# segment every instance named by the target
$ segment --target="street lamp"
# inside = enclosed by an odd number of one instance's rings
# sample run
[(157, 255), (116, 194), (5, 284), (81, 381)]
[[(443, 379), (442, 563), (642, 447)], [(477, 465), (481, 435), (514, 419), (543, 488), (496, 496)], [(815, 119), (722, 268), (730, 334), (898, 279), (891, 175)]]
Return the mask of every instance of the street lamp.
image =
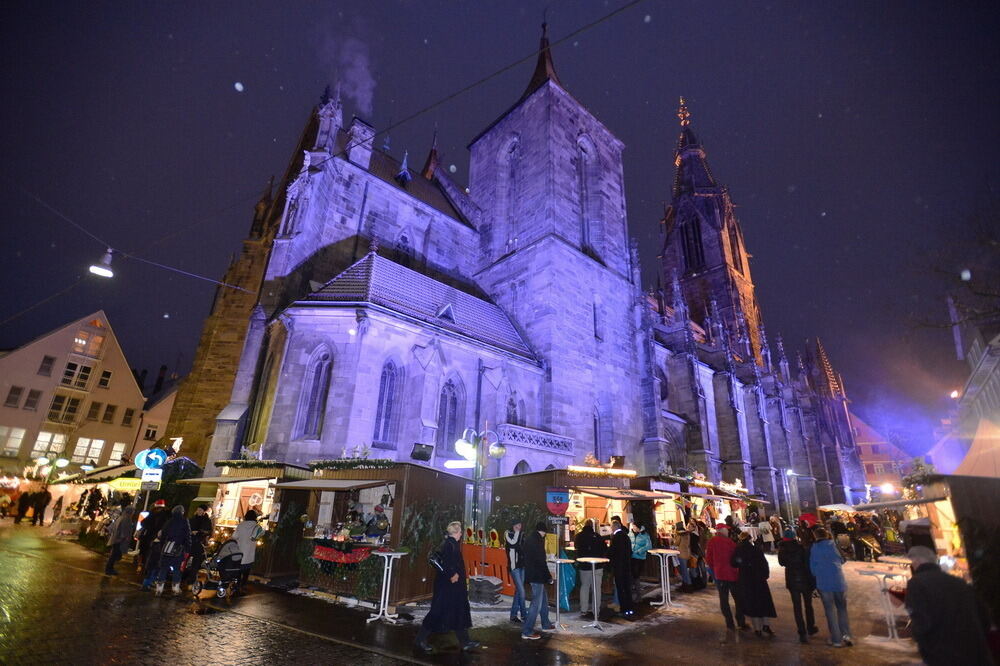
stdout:
[[(494, 431), (486, 429), (480, 432), (468, 427), (463, 432), (462, 437), (456, 441), (454, 446), (455, 450), (463, 459), (445, 461), (444, 467), (451, 469), (473, 469), (473, 499), (472, 512), (473, 532), (478, 538), (480, 523), (480, 509), (479, 505), (480, 487), (488, 456), (498, 460), (506, 454), (506, 448), (503, 444), (499, 435)], [(485, 560), (485, 540), (482, 540), (483, 555), (481, 559)]]
[(104, 278), (113, 278), (114, 274), (111, 266), (113, 250), (109, 247), (99, 263), (93, 264), (89, 267), (89, 272)]

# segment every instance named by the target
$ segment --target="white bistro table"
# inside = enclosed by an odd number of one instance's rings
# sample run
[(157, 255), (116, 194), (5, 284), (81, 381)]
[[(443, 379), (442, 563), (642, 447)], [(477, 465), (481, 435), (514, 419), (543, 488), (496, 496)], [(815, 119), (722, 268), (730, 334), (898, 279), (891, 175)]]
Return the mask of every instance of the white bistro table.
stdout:
[(556, 573), (555, 580), (556, 614), (556, 627), (561, 629), (561, 621), (560, 617), (561, 607), (561, 598), (560, 594), (561, 584), (561, 565), (566, 564), (575, 564), (577, 560), (565, 558), (557, 558), (554, 560)]
[(407, 552), (387, 551), (373, 551), (374, 555), (382, 557), (384, 561), (383, 578), (378, 612), (369, 617), (365, 622), (371, 622), (379, 619), (383, 619), (391, 623), (395, 624), (397, 620), (398, 614), (388, 614), (389, 598), (391, 586), (392, 568), (394, 561), (408, 554)]
[(897, 571), (886, 569), (858, 569), (856, 573), (866, 576), (872, 576), (878, 579), (880, 586), (880, 600), (887, 625), (889, 639), (898, 641), (899, 637), (896, 628), (895, 613), (892, 606), (886, 581), (888, 578), (903, 577), (903, 575)]
[(599, 621), (598, 594), (598, 586), (596, 578), (596, 564), (606, 564), (610, 562), (610, 558), (592, 557), (582, 557), (575, 561), (591, 565), (593, 581), (592, 590), (593, 611), (594, 615), (594, 622), (584, 626), (587, 627), (593, 627), (602, 631), (604, 630)]
[(665, 605), (674, 606), (671, 597), (669, 574), (669, 558), (672, 556), (679, 556), (679, 550), (675, 549), (652, 549), (647, 552), (658, 557), (660, 570), (660, 579), (662, 600), (658, 602), (651, 602), (651, 605), (660, 606)]
[(887, 565), (893, 567), (898, 567), (907, 569), (911, 566), (911, 562), (909, 558), (904, 556), (883, 556), (878, 559), (877, 565)]

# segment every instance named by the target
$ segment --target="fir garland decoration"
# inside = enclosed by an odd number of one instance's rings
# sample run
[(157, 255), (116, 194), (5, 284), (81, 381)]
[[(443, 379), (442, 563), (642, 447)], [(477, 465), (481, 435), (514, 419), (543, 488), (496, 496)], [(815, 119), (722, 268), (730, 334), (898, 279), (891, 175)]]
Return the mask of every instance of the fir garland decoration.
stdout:
[(283, 463), (276, 460), (240, 459), (234, 459), (232, 460), (221, 460), (215, 461), (214, 465), (217, 467), (248, 468), (270, 468), (283, 466)]
[(308, 466), (311, 470), (332, 470), (355, 469), (388, 469), (393, 467), (397, 464), (395, 460), (389, 459), (347, 458), (319, 460), (310, 462)]

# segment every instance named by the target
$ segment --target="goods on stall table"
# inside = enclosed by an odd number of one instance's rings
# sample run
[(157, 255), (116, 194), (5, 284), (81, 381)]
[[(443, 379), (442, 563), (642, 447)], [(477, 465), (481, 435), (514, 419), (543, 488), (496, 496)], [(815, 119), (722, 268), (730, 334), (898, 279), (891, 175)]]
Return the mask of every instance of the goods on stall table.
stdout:
[(341, 564), (353, 564), (361, 562), (371, 555), (373, 546), (358, 545), (348, 550), (318, 545), (315, 545), (312, 556), (314, 559)]

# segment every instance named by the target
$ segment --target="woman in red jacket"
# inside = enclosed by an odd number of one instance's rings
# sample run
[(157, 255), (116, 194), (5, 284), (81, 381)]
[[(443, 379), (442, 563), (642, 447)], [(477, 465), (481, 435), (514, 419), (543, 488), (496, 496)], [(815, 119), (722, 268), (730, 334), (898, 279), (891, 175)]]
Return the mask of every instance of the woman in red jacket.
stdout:
[[(728, 536), (728, 527), (724, 524), (719, 522), (716, 526), (716, 535), (709, 540), (706, 552), (706, 558), (708, 565), (713, 571), (720, 602), (720, 608), (728, 629), (734, 629), (738, 626), (742, 629), (749, 628), (745, 621), (741, 600), (738, 595), (737, 584), (739, 577), (738, 571), (731, 563), (736, 544)], [(735, 605), (736, 623), (734, 621), (729, 602), (729, 594), (732, 593)]]

